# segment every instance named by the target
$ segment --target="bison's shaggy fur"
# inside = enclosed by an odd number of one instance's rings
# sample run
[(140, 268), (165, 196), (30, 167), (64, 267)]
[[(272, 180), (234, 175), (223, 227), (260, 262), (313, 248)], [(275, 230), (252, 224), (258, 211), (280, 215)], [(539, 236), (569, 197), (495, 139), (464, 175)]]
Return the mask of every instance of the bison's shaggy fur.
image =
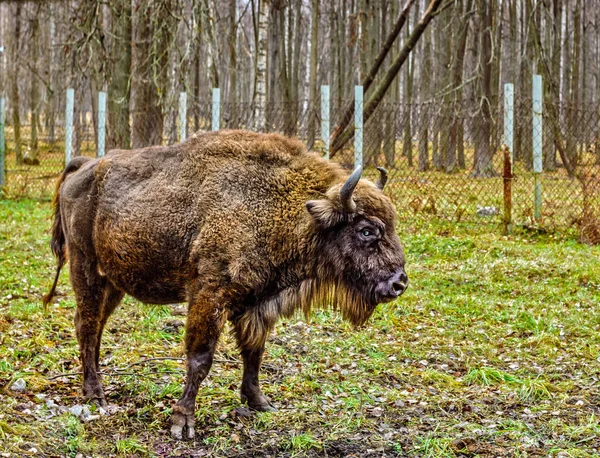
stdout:
[[(273, 408), (258, 386), (258, 374), (267, 335), (279, 316), (289, 316), (299, 309), (308, 314), (313, 306), (332, 306), (355, 325), (365, 323), (378, 303), (400, 296), (407, 283), (402, 249), (394, 228), (395, 213), (390, 201), (380, 192), (385, 180), (376, 184), (359, 179), (360, 170), (349, 178), (340, 167), (306, 151), (301, 141), (274, 134), (259, 134), (242, 131), (226, 131), (195, 136), (178, 145), (126, 151), (116, 150), (97, 160), (74, 159), (66, 168), (58, 182), (52, 248), (59, 260), (58, 270), (67, 259), (70, 263), (71, 280), (77, 301), (76, 325), (84, 376), (84, 395), (104, 403), (104, 393), (97, 374), (101, 336), (105, 323), (126, 292), (146, 303), (174, 303), (188, 300), (189, 307), (185, 341), (189, 371), (182, 398), (174, 408), (172, 432), (180, 438), (186, 426), (188, 436), (193, 436), (195, 398), (199, 387), (210, 368), (216, 344), (225, 321), (230, 319), (244, 362), (241, 396), (253, 409), (266, 410)], [(44, 302), (51, 300), (56, 282)]]

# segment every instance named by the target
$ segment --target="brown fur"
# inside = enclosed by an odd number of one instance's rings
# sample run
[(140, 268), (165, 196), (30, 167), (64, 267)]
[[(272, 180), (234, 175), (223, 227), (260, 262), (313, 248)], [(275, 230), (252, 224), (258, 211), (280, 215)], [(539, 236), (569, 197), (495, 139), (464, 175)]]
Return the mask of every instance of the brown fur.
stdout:
[(390, 278), (400, 278), (402, 289), (406, 286), (403, 251), (395, 231), (395, 212), (388, 198), (372, 183), (361, 179), (352, 196), (356, 209), (349, 214), (340, 200), (340, 190), (348, 175), (338, 166), (306, 151), (302, 142), (275, 134), (259, 134), (242, 131), (226, 131), (195, 136), (178, 145), (112, 152), (103, 158), (68, 166), (58, 183), (52, 245), (61, 267), (66, 252), (71, 263), (71, 278), (77, 301), (76, 327), (84, 372), (84, 395), (104, 403), (104, 395), (97, 375), (100, 341), (104, 324), (125, 293), (148, 303), (173, 303), (188, 300), (189, 306), (185, 340), (189, 372), (182, 397), (174, 410), (173, 435), (181, 438), (185, 425), (192, 436), (194, 403), (199, 384), (209, 371), (215, 347), (226, 318), (231, 321), (244, 361), (241, 398), (259, 411), (272, 408), (258, 387), (258, 374), (266, 337), (280, 316), (289, 316), (299, 309), (308, 315), (313, 307), (331, 307), (340, 311), (342, 316), (358, 326), (369, 318), (378, 302), (389, 299)]

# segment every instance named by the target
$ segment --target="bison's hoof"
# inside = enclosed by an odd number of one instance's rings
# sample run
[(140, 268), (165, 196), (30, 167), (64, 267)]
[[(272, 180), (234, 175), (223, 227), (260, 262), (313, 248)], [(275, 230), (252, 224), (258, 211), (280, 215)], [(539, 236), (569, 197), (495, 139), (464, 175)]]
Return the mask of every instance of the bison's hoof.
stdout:
[(273, 412), (278, 410), (275, 407), (266, 396), (261, 393), (250, 396), (242, 393), (241, 398), (242, 403), (247, 403), (249, 408), (254, 411), (267, 412)]
[(276, 412), (277, 408), (270, 403), (265, 403), (267, 404), (249, 404), (249, 408), (256, 411), (267, 412)]
[(90, 398), (89, 401), (90, 402), (94, 404), (98, 407), (106, 408), (109, 405), (104, 397), (101, 398)]
[(171, 435), (178, 440), (186, 439), (194, 439), (195, 433), (195, 417), (193, 413), (186, 412), (186, 410), (176, 405), (173, 410), (172, 418)]
[(100, 407), (105, 407), (108, 405), (102, 388), (100, 387), (95, 387), (93, 388), (84, 388), (84, 396), (87, 401)]

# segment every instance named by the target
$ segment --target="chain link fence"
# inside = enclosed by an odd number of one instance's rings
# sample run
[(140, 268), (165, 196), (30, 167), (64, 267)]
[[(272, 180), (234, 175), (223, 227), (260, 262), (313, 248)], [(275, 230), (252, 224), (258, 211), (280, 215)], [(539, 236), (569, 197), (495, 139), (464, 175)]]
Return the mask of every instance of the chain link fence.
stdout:
[[(505, 126), (504, 104), (501, 96), (495, 106), (484, 107), (480, 100), (449, 101), (439, 100), (415, 104), (381, 103), (362, 127), (362, 141), (358, 146), (352, 139), (338, 151), (331, 151), (332, 159), (351, 170), (360, 147), (366, 175), (375, 179), (378, 165), (389, 169), (389, 179), (386, 190), (398, 208), (400, 218), (441, 217), (453, 220), (500, 224), (505, 217), (505, 156), (501, 151), (509, 131), (513, 145), (510, 183), (512, 210), (512, 223), (550, 230), (579, 230), (583, 241), (592, 243), (600, 241), (600, 107), (593, 105), (544, 104), (540, 130), (534, 134), (531, 97), (515, 99), (512, 112), (513, 126)], [(72, 131), (72, 155), (96, 156), (98, 152), (98, 125), (106, 124), (106, 150), (119, 146), (136, 146), (177, 143), (182, 135), (212, 130), (215, 120), (215, 105), (212, 100), (196, 100), (188, 96), (184, 101), (185, 107), (176, 107), (165, 114), (160, 110), (129, 113), (129, 122), (124, 122), (122, 113), (97, 113), (75, 107)], [(47, 120), (42, 116), (36, 125), (21, 122), (18, 133), (10, 116), (6, 116), (5, 131), (6, 144), (4, 194), (10, 197), (50, 198), (55, 181), (65, 164), (65, 143), (67, 130), (63, 114)], [(306, 99), (288, 103), (269, 103), (266, 109), (267, 130), (297, 136), (318, 151), (325, 152), (321, 120), (324, 112), (321, 105), (311, 105)], [(221, 101), (217, 118), (220, 129), (238, 128), (256, 130), (257, 108), (253, 103)], [(330, 116), (325, 125), (337, 126), (347, 108), (354, 106), (355, 100), (332, 99), (327, 101)], [(534, 168), (536, 141), (542, 153), (542, 172), (537, 174)], [(540, 203), (536, 209), (536, 184)], [(32, 119), (27, 113), (20, 120)]]

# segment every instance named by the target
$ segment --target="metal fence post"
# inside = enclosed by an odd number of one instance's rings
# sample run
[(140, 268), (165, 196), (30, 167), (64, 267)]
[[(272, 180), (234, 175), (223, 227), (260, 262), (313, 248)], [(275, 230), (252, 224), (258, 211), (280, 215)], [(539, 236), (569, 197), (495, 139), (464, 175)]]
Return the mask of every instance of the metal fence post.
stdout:
[(65, 124), (65, 164), (67, 164), (72, 160), (73, 147), (72, 143), (73, 139), (73, 121), (74, 99), (74, 89), (68, 88), (66, 94), (67, 99), (66, 101)]
[(329, 160), (330, 142), (330, 93), (328, 85), (321, 85), (321, 136), (324, 146), (325, 158)]
[(514, 131), (514, 87), (512, 83), (508, 83), (504, 85), (504, 144), (508, 147), (510, 152), (511, 166), (514, 162), (514, 143), (513, 139)]
[(542, 96), (542, 75), (533, 75), (533, 89), (532, 93), (533, 99), (533, 155), (533, 169), (535, 182), (534, 187), (534, 219), (539, 220), (541, 216), (542, 194), (541, 180), (542, 168), (542, 151), (543, 143), (542, 120), (543, 109)]
[(106, 92), (100, 91), (98, 94), (98, 129), (97, 152), (97, 157), (103, 157), (105, 154), (106, 123)]
[(212, 131), (218, 131), (220, 128), (220, 88), (212, 88), (212, 122), (211, 127)]
[(179, 141), (182, 142), (186, 139), (187, 131), (186, 133), (187, 123), (187, 92), (180, 92), (179, 99)]
[(363, 166), (363, 86), (358, 84), (355, 88), (355, 124), (354, 153), (354, 167)]
[(0, 193), (5, 184), (5, 102), (6, 98), (0, 98)]

